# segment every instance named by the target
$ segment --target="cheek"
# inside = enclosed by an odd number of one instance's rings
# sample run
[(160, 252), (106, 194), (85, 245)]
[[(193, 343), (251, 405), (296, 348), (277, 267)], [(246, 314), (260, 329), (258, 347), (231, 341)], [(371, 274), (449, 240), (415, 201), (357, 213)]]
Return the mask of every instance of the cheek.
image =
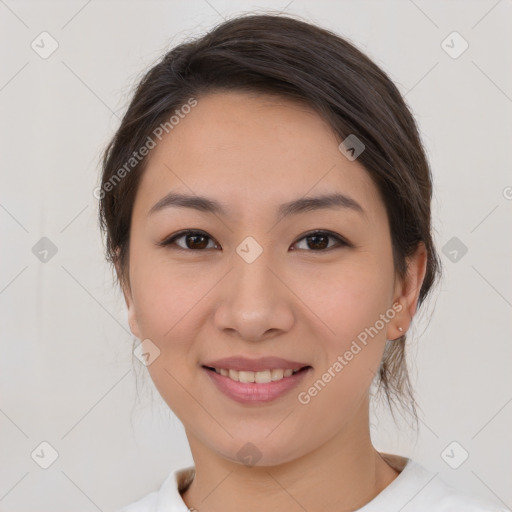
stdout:
[(314, 425), (304, 424), (305, 429), (312, 428), (311, 435), (329, 434), (330, 430), (343, 423), (363, 402), (380, 364), (386, 340), (387, 323), (381, 320), (387, 309), (392, 280), (383, 267), (368, 265), (355, 265), (330, 276), (329, 286), (324, 288), (324, 293), (303, 283), (303, 293), (307, 294), (311, 308), (316, 311), (326, 327), (325, 334), (318, 342), (321, 348), (318, 352), (321, 356), (312, 376), (298, 391), (301, 395), (297, 397), (301, 410), (310, 417), (322, 418), (322, 422), (314, 422)]
[(173, 336), (175, 331), (179, 329), (181, 321), (191, 312), (215, 281), (213, 276), (208, 271), (198, 272), (198, 267), (183, 263), (171, 263), (164, 249), (157, 250), (140, 247), (134, 248), (132, 262), (132, 276), (136, 313), (140, 329), (145, 337), (162, 341)]
[[(314, 377), (301, 389), (307, 394), (301, 403), (308, 402), (307, 409), (313, 414), (323, 414), (322, 411), (336, 403), (336, 410), (341, 415), (353, 409), (366, 394), (380, 363), (384, 349), (388, 325), (381, 315), (389, 321), (391, 317), (386, 317), (393, 280), (393, 271), (391, 263), (384, 258), (378, 258), (367, 252), (345, 263), (327, 274), (318, 274), (297, 282), (299, 289), (298, 293), (322, 321), (314, 321), (321, 328), (323, 335), (318, 342), (321, 348), (318, 352), (320, 356)], [(341, 419), (333, 412), (336, 421)]]
[(160, 356), (147, 368), (157, 388), (168, 403), (179, 411), (182, 403), (190, 407), (190, 399), (185, 390), (196, 385), (191, 379), (197, 379), (197, 362), (200, 355), (201, 345), (197, 342), (201, 337), (200, 331), (205, 320), (205, 312), (213, 309), (209, 293), (215, 293), (215, 286), (219, 281), (218, 273), (211, 271), (198, 271), (199, 265), (170, 263), (160, 251), (146, 252), (134, 250), (133, 267), (133, 287), (137, 320), (143, 338), (152, 340), (160, 352)]
[(305, 272), (295, 278), (293, 288), (308, 308), (304, 310), (326, 335), (326, 341), (329, 351), (342, 349), (366, 329), (371, 327), (389, 307), (389, 298), (393, 288), (393, 270), (391, 264), (384, 257), (379, 261), (373, 254), (368, 253), (348, 258), (338, 265), (312, 272)]

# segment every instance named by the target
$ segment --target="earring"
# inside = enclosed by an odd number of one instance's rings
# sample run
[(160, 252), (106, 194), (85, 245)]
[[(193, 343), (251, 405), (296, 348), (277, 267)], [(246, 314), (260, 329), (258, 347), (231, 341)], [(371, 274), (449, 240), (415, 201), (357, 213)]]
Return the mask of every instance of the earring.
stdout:
[(401, 332), (403, 332), (403, 328), (402, 327), (398, 327), (398, 330)]

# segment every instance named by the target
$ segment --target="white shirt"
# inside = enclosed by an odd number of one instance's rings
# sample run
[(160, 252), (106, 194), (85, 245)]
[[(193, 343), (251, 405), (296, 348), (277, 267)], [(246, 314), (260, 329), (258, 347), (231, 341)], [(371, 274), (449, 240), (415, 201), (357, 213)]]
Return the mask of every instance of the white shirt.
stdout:
[[(504, 505), (462, 493), (411, 459), (406, 459), (405, 466), (398, 476), (382, 491), (371, 501), (355, 512), (489, 512), (511, 512)], [(149, 494), (137, 501), (118, 510), (117, 512), (188, 512), (189, 510), (182, 498), (179, 491), (187, 488), (193, 478), (194, 466), (176, 470), (171, 473), (163, 483), (160, 489)]]

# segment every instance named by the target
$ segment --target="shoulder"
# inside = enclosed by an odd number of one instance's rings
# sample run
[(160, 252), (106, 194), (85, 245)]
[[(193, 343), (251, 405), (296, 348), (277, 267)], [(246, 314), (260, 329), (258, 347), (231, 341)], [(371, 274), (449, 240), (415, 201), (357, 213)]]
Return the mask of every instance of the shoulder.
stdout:
[(431, 482), (431, 491), (426, 493), (422, 501), (422, 509), (439, 512), (458, 512), (463, 510), (465, 512), (510, 512), (509, 509), (497, 502), (485, 498), (481, 498), (466, 492), (459, 490), (438, 477), (437, 475)]
[(466, 512), (511, 512), (508, 508), (495, 502), (482, 499), (466, 494), (457, 493), (452, 495), (448, 495), (439, 500), (439, 501), (436, 505), (436, 511), (443, 512), (458, 512), (462, 510)]
[(155, 491), (149, 494), (138, 500), (115, 511), (117, 512), (153, 512), (156, 508), (158, 501), (158, 493), (159, 492)]
[(157, 506), (158, 500), (158, 492), (154, 491), (140, 499), (121, 508), (116, 510), (115, 512), (151, 512), (155, 511)]
[(194, 466), (172, 471), (164, 481), (159, 490), (150, 493), (140, 499), (121, 508), (114, 512), (187, 512), (188, 509), (182, 499), (180, 493), (189, 485), (193, 478), (194, 472)]
[(481, 498), (460, 490), (443, 480), (438, 473), (433, 473), (415, 461), (409, 460), (403, 471), (399, 476), (396, 483), (401, 485), (397, 486), (396, 491), (400, 489), (400, 493), (395, 496), (401, 501), (405, 496), (405, 502), (401, 504), (409, 511), (420, 512), (510, 512), (504, 505), (489, 499)]

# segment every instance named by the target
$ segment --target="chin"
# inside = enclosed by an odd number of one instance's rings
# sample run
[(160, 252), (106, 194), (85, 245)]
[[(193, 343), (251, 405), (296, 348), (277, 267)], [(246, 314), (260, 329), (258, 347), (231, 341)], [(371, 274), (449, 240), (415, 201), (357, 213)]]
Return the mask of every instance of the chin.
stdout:
[[(229, 447), (223, 449), (216, 445), (216, 450), (219, 455), (226, 459), (247, 467), (255, 467), (276, 466), (290, 462), (304, 455), (307, 451), (304, 443), (296, 439), (291, 440), (291, 436), (284, 436), (284, 438), (277, 436), (272, 441), (265, 433), (261, 433), (255, 436), (239, 437), (229, 441)], [(292, 440), (293, 446), (288, 445)]]

